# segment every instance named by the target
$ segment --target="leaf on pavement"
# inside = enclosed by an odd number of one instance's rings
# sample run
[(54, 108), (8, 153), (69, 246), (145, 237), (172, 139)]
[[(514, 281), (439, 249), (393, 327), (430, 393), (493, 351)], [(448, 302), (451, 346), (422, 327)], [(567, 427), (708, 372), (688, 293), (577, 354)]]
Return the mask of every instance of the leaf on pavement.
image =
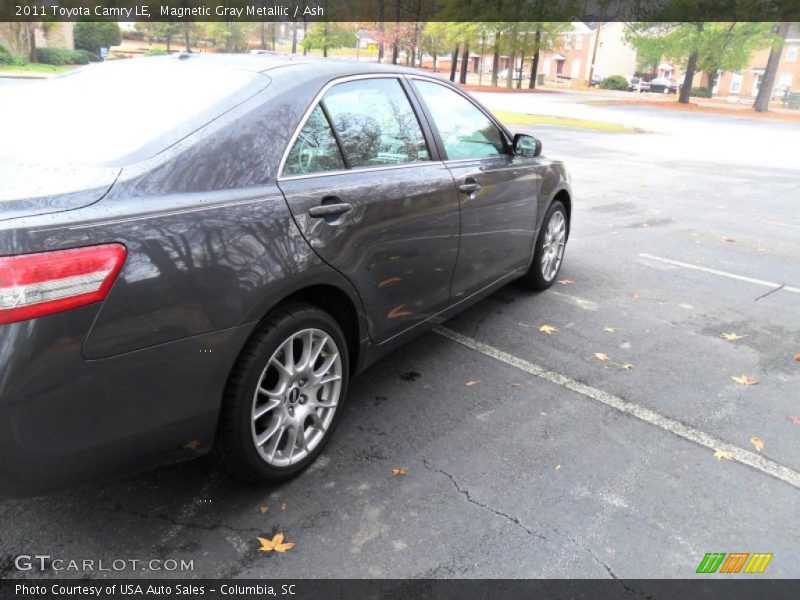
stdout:
[(748, 336), (746, 335), (740, 335), (732, 332), (730, 333), (723, 333), (722, 332), (721, 337), (727, 341), (736, 341), (744, 338)]
[(555, 466), (554, 469), (555, 470), (557, 471), (561, 469), (561, 465), (559, 464)]
[(202, 444), (203, 443), (199, 440), (192, 440), (183, 445), (183, 449), (193, 450), (197, 450)]
[(788, 418), (793, 424), (800, 425), (800, 416), (789, 416)]
[(473, 386), (478, 384), (479, 382), (480, 384), (480, 380), (470, 380), (465, 383), (465, 386)]
[(745, 375), (741, 375), (739, 376), (731, 376), (732, 380), (743, 385), (757, 385), (758, 381)]
[(392, 469), (393, 476), (397, 477), (398, 476), (406, 475), (407, 473), (407, 468), (403, 467), (400, 467)]
[(627, 363), (623, 363), (625, 364), (619, 364), (619, 367), (623, 370), (631, 370), (634, 366), (634, 365)]
[(558, 329), (553, 326), (545, 324), (545, 325), (540, 326), (539, 331), (548, 335), (552, 335), (553, 333), (558, 331)]
[(520, 322), (519, 324), (518, 322), (518, 326), (523, 327), (530, 327), (530, 325), (529, 324)]
[(260, 506), (259, 509), (262, 514), (268, 513), (269, 509), (267, 506)]
[(616, 328), (608, 326), (603, 327), (603, 329), (604, 332), (612, 333), (616, 333)]
[(593, 356), (597, 359), (601, 361), (610, 361), (610, 357), (605, 353), (599, 352), (598, 353), (594, 353)]
[(727, 235), (723, 237), (723, 241), (724, 241), (728, 243), (735, 243), (736, 240), (735, 239)]
[(757, 437), (752, 437), (751, 436), (750, 441), (754, 446), (757, 450), (758, 452), (762, 452), (764, 449), (765, 445), (763, 440)]
[(274, 551), (279, 553), (283, 553), (295, 547), (295, 544), (290, 542), (284, 542), (284, 534), (279, 532), (271, 539), (259, 537), (255, 538), (262, 544), (258, 551), (265, 552), (269, 552)]
[(799, 361), (800, 363), (800, 353), (796, 354), (795, 353), (794, 359), (795, 361)]
[(280, 506), (280, 510), (283, 511), (285, 511), (287, 507), (288, 506), (286, 502), (282, 502)]
[(567, 279), (561, 279), (563, 280), (558, 280), (558, 284), (559, 283), (566, 286), (574, 284), (575, 282), (571, 280)]
[(730, 452), (719, 450), (718, 450), (714, 452), (714, 456), (718, 461), (722, 459), (731, 460), (732, 460), (732, 455)]
[(512, 388), (521, 388), (522, 386), (522, 384), (517, 383), (513, 383), (511, 384), (510, 384)]

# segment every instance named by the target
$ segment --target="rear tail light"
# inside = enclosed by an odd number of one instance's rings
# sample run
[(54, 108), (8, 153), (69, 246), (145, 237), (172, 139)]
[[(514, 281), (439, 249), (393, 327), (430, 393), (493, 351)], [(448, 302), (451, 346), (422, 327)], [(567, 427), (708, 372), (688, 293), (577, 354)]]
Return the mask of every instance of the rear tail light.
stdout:
[(105, 299), (126, 258), (126, 248), (119, 243), (97, 246), (6, 257), (0, 257), (0, 324), (26, 320), (68, 310), (101, 301)]

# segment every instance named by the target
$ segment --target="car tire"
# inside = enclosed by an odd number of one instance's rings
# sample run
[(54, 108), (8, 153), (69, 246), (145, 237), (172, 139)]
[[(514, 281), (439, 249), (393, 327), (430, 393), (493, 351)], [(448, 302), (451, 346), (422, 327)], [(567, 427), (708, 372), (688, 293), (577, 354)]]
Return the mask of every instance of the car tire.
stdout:
[(341, 327), (329, 314), (309, 304), (294, 303), (279, 308), (263, 321), (241, 353), (230, 375), (223, 400), (217, 435), (211, 458), (218, 468), (242, 480), (260, 482), (282, 482), (294, 477), (313, 462), (328, 442), (342, 413), (349, 380), (349, 359), (347, 342)]
[[(557, 200), (552, 202), (545, 215), (536, 242), (533, 261), (528, 271), (521, 279), (522, 283), (528, 288), (539, 291), (547, 289), (555, 282), (562, 263), (569, 229), (569, 222), (567, 213), (564, 204)], [(554, 242), (556, 244), (555, 248), (556, 254), (552, 254)], [(549, 260), (554, 260), (555, 264), (550, 263)]]

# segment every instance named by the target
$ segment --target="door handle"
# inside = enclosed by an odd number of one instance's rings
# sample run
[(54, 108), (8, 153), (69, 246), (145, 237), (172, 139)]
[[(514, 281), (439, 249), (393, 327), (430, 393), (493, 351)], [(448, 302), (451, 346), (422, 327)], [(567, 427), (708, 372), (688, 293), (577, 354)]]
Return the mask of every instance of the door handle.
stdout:
[(316, 218), (325, 217), (331, 217), (343, 214), (351, 210), (353, 206), (349, 203), (338, 202), (340, 203), (323, 204), (323, 205), (313, 207), (308, 210), (308, 214), (312, 217)]
[(473, 194), (481, 189), (482, 186), (473, 179), (469, 177), (464, 183), (459, 186), (459, 191), (469, 194)]

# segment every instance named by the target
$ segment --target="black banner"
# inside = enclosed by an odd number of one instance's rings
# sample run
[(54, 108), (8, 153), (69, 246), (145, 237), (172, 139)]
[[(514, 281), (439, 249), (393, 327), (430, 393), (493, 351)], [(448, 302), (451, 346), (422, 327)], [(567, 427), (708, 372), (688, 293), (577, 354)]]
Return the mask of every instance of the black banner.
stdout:
[(738, 21), (786, 22), (800, 20), (800, 0), (0, 0), (0, 21), (151, 21), (155, 22), (230, 21), (256, 22), (260, 21), (417, 22), (441, 21), (450, 22), (496, 22), (637, 21), (652, 22), (675, 21)]
[(209, 600), (262, 600), (272, 598), (291, 600), (375, 600), (508, 600), (526, 598), (539, 598), (573, 600), (606, 598), (703, 599), (749, 600), (753, 598), (796, 599), (800, 593), (800, 580), (780, 580), (732, 578), (728, 579), (708, 579), (701, 575), (693, 580), (348, 580), (133, 580), (0, 580), (0, 599), (81, 600), (92, 598), (100, 600), (198, 598)]

